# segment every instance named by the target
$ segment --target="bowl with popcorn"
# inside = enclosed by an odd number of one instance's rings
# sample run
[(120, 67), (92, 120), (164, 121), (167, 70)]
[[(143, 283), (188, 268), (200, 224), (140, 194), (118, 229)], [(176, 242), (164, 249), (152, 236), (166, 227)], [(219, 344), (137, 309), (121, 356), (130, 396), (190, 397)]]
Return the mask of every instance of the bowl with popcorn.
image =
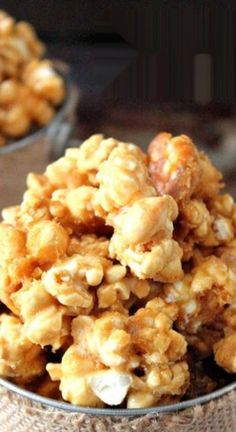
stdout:
[(212, 164), (205, 154), (198, 151), (190, 138), (185, 135), (174, 137), (169, 133), (161, 133), (154, 138), (145, 153), (135, 145), (94, 134), (78, 148), (68, 148), (64, 156), (47, 166), (43, 174), (30, 173), (27, 178), (27, 187), (20, 204), (3, 209), (0, 227), (0, 298), (1, 304), (0, 327), (0, 415), (2, 431), (133, 431), (174, 431), (178, 426), (185, 431), (234, 431), (236, 401), (235, 397), (236, 347), (236, 204), (230, 195), (223, 193), (222, 175)]
[(72, 133), (74, 122), (74, 114), (77, 101), (78, 91), (72, 79), (69, 67), (61, 61), (50, 61), (44, 57), (45, 47), (36, 34), (32, 26), (25, 22), (19, 22), (0, 9), (0, 168), (1, 172), (0, 193), (1, 197), (0, 208), (9, 204), (18, 202), (24, 190), (24, 180), (27, 174), (32, 168), (36, 171), (42, 170), (48, 162), (50, 157), (54, 157), (61, 152), (65, 142)]

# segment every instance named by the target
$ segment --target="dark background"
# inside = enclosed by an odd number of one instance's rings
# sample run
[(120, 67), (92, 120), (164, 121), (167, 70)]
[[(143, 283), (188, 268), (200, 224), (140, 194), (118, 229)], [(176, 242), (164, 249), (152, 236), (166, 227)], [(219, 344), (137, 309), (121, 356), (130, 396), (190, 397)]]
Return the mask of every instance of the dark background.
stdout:
[(78, 106), (77, 137), (82, 140), (97, 131), (145, 146), (156, 132), (166, 130), (175, 134), (188, 133), (198, 145), (207, 150), (212, 149), (211, 158), (216, 154), (215, 164), (229, 154), (226, 172), (231, 179), (235, 172), (236, 158), (236, 112), (235, 108), (236, 92), (235, 72), (236, 54), (236, 0), (192, 0), (148, 0), (144, 1), (124, 0), (0, 0), (0, 6), (18, 19), (29, 21), (36, 29), (40, 37), (47, 44), (47, 53), (49, 57), (62, 59), (71, 65), (74, 77), (80, 89), (80, 98)]
[[(208, 54), (211, 64), (208, 102), (229, 105), (234, 104), (236, 94), (235, 73), (236, 1), (216, 1), (187, 0), (168, 1), (148, 0), (144, 1), (126, 0), (73, 0), (5, 0), (0, 0), (0, 6), (19, 19), (27, 20), (34, 25), (42, 39), (48, 44), (48, 55), (63, 59), (73, 65), (77, 81), (83, 91), (85, 104), (94, 103), (94, 97), (102, 96), (103, 100), (115, 102), (138, 102), (142, 104), (164, 102), (195, 103), (197, 99), (194, 88), (194, 60), (197, 54)], [(203, 71), (202, 86), (204, 86), (204, 64)]]

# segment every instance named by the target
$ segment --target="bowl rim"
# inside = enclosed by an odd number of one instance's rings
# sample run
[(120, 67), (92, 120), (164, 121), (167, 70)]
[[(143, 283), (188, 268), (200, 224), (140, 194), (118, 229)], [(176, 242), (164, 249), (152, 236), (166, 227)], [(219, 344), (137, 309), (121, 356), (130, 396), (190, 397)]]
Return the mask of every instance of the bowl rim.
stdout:
[(41, 396), (28, 390), (21, 388), (15, 384), (4, 379), (5, 378), (0, 378), (0, 385), (8, 390), (13, 392), (22, 397), (29, 399), (34, 402), (46, 406), (73, 414), (84, 414), (96, 416), (127, 417), (134, 417), (138, 416), (162, 414), (166, 413), (166, 414), (184, 410), (188, 408), (192, 408), (198, 405), (203, 405), (228, 393), (236, 388), (236, 381), (233, 382), (217, 390), (202, 396), (177, 403), (147, 408), (138, 408), (132, 409), (128, 408), (124, 409), (116, 408), (92, 408), (74, 405), (67, 402), (56, 400)]
[(24, 137), (13, 141), (7, 144), (0, 148), (0, 155), (8, 154), (23, 148), (29, 145), (34, 141), (40, 138), (45, 135), (45, 132), (49, 131), (51, 127), (56, 124), (61, 122), (64, 115), (71, 103), (71, 100), (76, 101), (79, 91), (71, 72), (71, 67), (66, 63), (60, 60), (56, 59), (50, 59), (58, 73), (63, 77), (65, 84), (66, 91), (65, 98), (52, 119), (47, 125), (38, 128)]

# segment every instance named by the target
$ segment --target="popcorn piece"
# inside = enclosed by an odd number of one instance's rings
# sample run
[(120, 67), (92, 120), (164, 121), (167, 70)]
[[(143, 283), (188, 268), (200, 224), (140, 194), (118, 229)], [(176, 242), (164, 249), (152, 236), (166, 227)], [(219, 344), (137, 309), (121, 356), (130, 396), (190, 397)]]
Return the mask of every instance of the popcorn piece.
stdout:
[(25, 42), (33, 57), (41, 57), (43, 54), (45, 49), (43, 43), (38, 39), (33, 27), (28, 23), (21, 21), (16, 24), (16, 30), (17, 36), (19, 36)]
[(9, 378), (18, 383), (26, 383), (31, 381), (36, 377), (43, 373), (45, 362), (44, 356), (39, 346), (30, 342), (28, 338), (24, 335), (22, 323), (18, 318), (4, 314), (0, 315), (0, 375), (4, 377)]
[(24, 41), (11, 34), (4, 37), (1, 36), (0, 43), (0, 53), (1, 75), (1, 80), (10, 77), (14, 77), (18, 75), (23, 65), (30, 61), (31, 57), (30, 51)]
[(83, 311), (89, 313), (94, 305), (93, 293), (89, 291), (89, 286), (98, 286), (101, 282), (104, 276), (105, 269), (109, 266), (109, 261), (99, 256), (89, 255), (84, 256), (80, 255), (75, 255), (70, 258), (59, 262), (43, 275), (43, 282), (46, 289), (51, 295), (58, 299), (60, 303), (66, 306), (70, 314), (75, 315), (80, 313)]
[[(113, 305), (119, 300), (128, 300), (133, 293), (139, 299), (147, 297), (150, 291), (150, 286), (148, 282), (140, 280), (134, 277), (124, 277), (120, 274), (120, 280), (113, 280), (113, 282), (101, 284), (97, 291), (98, 301), (98, 305), (100, 309), (108, 308)], [(107, 270), (113, 270), (115, 266), (114, 266)], [(119, 266), (122, 270), (126, 268)]]
[(216, 317), (223, 309), (224, 305), (232, 302), (235, 296), (235, 289), (236, 273), (220, 259), (214, 256), (210, 256), (202, 260), (191, 272), (185, 274), (183, 279), (172, 284), (167, 284), (164, 289), (164, 299), (169, 303), (176, 303), (180, 308), (179, 316), (177, 322), (177, 327), (190, 333), (196, 333), (202, 325), (208, 325), (214, 322)]
[(55, 204), (60, 213), (57, 215), (60, 217), (68, 220), (75, 224), (84, 223), (89, 225), (95, 219), (94, 206), (94, 202), (97, 190), (91, 186), (79, 186), (81, 187), (65, 190), (67, 189), (59, 189), (55, 191), (52, 195), (52, 201), (50, 207), (51, 212), (55, 214)]
[(68, 317), (66, 317), (66, 309), (61, 306), (54, 298), (47, 293), (41, 281), (35, 280), (31, 281), (26, 281), (23, 287), (11, 296), (11, 298), (20, 315), (24, 322), (22, 330), (23, 334), (33, 343), (37, 344), (43, 347), (51, 345), (54, 351), (62, 346), (67, 335), (69, 335), (70, 329), (70, 322)]
[(11, 225), (15, 227), (17, 223), (18, 216), (19, 214), (20, 206), (10, 206), (12, 207), (4, 208), (2, 211), (2, 219), (5, 224)]
[(58, 189), (71, 188), (75, 188), (80, 186), (86, 183), (86, 176), (78, 171), (77, 166), (77, 161), (75, 158), (67, 156), (67, 152), (65, 156), (59, 159), (51, 164), (47, 166), (45, 174), (48, 179), (53, 186)]
[(27, 114), (24, 109), (21, 105), (15, 104), (15, 105), (6, 110), (0, 110), (0, 126), (2, 133), (11, 137), (20, 137), (24, 135), (29, 131), (30, 125), (30, 120)]
[(38, 60), (35, 59), (26, 65), (23, 75), (23, 80), (32, 91), (36, 94), (52, 103), (53, 105), (57, 105), (62, 102), (65, 95), (64, 84), (62, 79), (55, 71), (52, 66), (51, 62), (47, 60)]
[(65, 254), (69, 242), (69, 238), (67, 233), (62, 226), (53, 221), (42, 221), (37, 223), (30, 227), (28, 231), (27, 244), (27, 248), (31, 255), (38, 259), (41, 262), (54, 262), (60, 257)]
[(97, 237), (96, 235), (92, 234), (83, 235), (79, 238), (75, 237), (75, 236), (70, 239), (70, 241), (67, 252), (68, 255), (71, 256), (75, 254), (86, 255), (93, 255), (98, 256), (96, 255), (106, 258), (108, 258), (109, 254), (109, 240), (105, 237)]
[(219, 195), (209, 201), (208, 204), (209, 210), (213, 216), (213, 228), (218, 244), (225, 244), (233, 240), (235, 236), (234, 217), (234, 213), (235, 205), (232, 197), (227, 194)]
[(188, 261), (194, 254), (194, 250), (197, 245), (205, 248), (216, 247), (220, 245), (225, 245), (232, 241), (235, 229), (233, 216), (234, 212), (234, 204), (233, 199), (228, 194), (215, 196), (205, 203), (200, 199), (193, 199), (179, 203), (179, 215), (175, 232), (175, 238), (180, 244), (184, 251), (183, 261)]
[(236, 372), (236, 306), (234, 301), (230, 306), (226, 308), (223, 314), (223, 322), (224, 336), (219, 341), (215, 343), (214, 348), (215, 361), (220, 367), (224, 368), (227, 372), (234, 373)]
[(160, 194), (170, 194), (178, 201), (188, 198), (191, 196), (196, 186), (200, 172), (199, 165), (199, 155), (191, 139), (184, 135), (177, 137), (172, 137), (172, 135), (168, 133), (160, 133), (151, 142), (148, 149), (148, 153), (150, 158), (149, 168), (151, 176), (157, 189)]
[(92, 317), (87, 317), (79, 316), (72, 321), (72, 335), (77, 345), (77, 350), (83, 355), (90, 354), (98, 358), (102, 364), (108, 367), (120, 367), (120, 366), (128, 368), (131, 364), (137, 365), (137, 361), (134, 355), (131, 355), (131, 337), (125, 329), (128, 318), (127, 316), (117, 312), (106, 312), (101, 317), (96, 320)]
[(115, 231), (109, 246), (111, 256), (116, 258), (125, 266), (129, 266), (131, 270), (138, 278), (142, 279), (151, 278), (157, 281), (170, 281), (179, 279), (182, 275), (181, 260), (182, 252), (177, 243), (172, 239), (173, 221), (177, 215), (177, 207), (175, 202), (169, 195), (162, 197), (151, 197), (138, 200), (133, 205), (126, 207), (117, 214), (108, 216), (108, 222), (114, 227)]
[(227, 372), (234, 373), (236, 372), (236, 333), (233, 333), (228, 336), (225, 337), (215, 344), (214, 348), (215, 360), (217, 364), (226, 370)]
[(64, 355), (61, 364), (49, 363), (46, 368), (52, 380), (60, 381), (60, 389), (64, 400), (70, 401), (73, 404), (83, 406), (98, 407), (102, 407), (104, 404), (93, 391), (90, 385), (90, 382), (93, 376), (98, 372), (104, 368), (101, 365), (93, 360), (93, 358), (87, 357), (81, 357), (77, 350), (76, 345), (71, 345)]
[(212, 228), (213, 218), (204, 202), (200, 200), (193, 199), (183, 203), (180, 207), (180, 213), (179, 222), (181, 225), (184, 232), (185, 230), (185, 238), (191, 236), (195, 244), (203, 244), (206, 246), (209, 244), (216, 242)]
[(113, 149), (108, 158), (108, 159), (101, 164), (97, 175), (97, 179), (100, 185), (97, 199), (100, 205), (105, 212), (112, 212), (124, 206), (129, 205), (141, 198), (146, 197), (156, 196), (155, 190), (149, 178), (147, 169), (145, 156), (139, 148), (131, 144), (120, 143), (117, 147)]
[(3, 36), (7, 36), (12, 33), (14, 26), (15, 23), (13, 18), (8, 15), (5, 11), (1, 10), (0, 11), (0, 35)]
[(66, 150), (65, 157), (66, 161), (70, 160), (71, 161), (73, 160), (77, 167), (77, 171), (84, 180), (84, 184), (97, 187), (99, 183), (96, 176), (101, 164), (108, 159), (109, 156), (113, 149), (117, 147), (120, 143), (116, 140), (112, 138), (104, 139), (104, 136), (100, 134), (95, 134), (97, 135), (93, 135), (83, 142), (79, 148), (70, 148)]
[(25, 257), (21, 257), (15, 258), (10, 261), (7, 261), (5, 265), (1, 267), (0, 276), (0, 299), (13, 313), (18, 314), (18, 312), (15, 307), (13, 303), (10, 295), (20, 289), (25, 279), (31, 277), (36, 269), (37, 265), (32, 257), (28, 256)]
[(156, 136), (150, 144), (148, 150), (150, 159), (149, 166), (149, 171), (157, 190), (161, 195), (165, 194), (169, 194), (175, 198), (178, 202), (191, 198), (193, 196), (197, 196), (198, 198), (207, 199), (217, 194), (221, 187), (221, 183), (222, 176), (211, 163), (207, 157), (203, 154), (198, 152), (190, 138), (186, 135), (182, 135), (175, 137), (168, 133), (161, 133)]
[(200, 153), (200, 175), (198, 179), (199, 180), (195, 190), (194, 195), (204, 200), (211, 198), (217, 195), (223, 186), (222, 181), (222, 175), (213, 165), (209, 159), (204, 153)]
[(23, 257), (26, 253), (26, 237), (24, 232), (15, 228), (10, 225), (1, 223), (0, 226), (0, 265), (4, 265), (4, 263), (18, 257)]
[[(189, 374), (187, 362), (182, 361), (172, 365), (167, 365), (155, 367), (150, 369), (144, 378), (137, 378), (133, 381), (132, 388), (128, 395), (127, 402), (127, 408), (145, 408), (160, 405), (164, 399), (163, 396), (183, 395), (185, 393), (189, 383)], [(171, 403), (170, 399), (169, 403)]]
[(134, 350), (142, 355), (142, 361), (149, 365), (164, 364), (180, 360), (186, 351), (186, 342), (183, 336), (171, 329), (173, 321), (177, 318), (178, 312), (178, 307), (172, 304), (168, 305), (161, 298), (155, 298), (146, 304), (145, 308), (141, 308), (134, 315), (129, 318), (128, 326), (129, 332), (132, 336), (132, 342), (134, 345)]
[[(31, 90), (25, 85), (15, 79), (4, 80), (0, 85), (0, 106), (2, 107), (1, 114), (2, 127), (9, 128), (9, 134), (7, 129), (6, 134), (13, 137), (13, 133), (11, 130), (13, 120), (18, 121), (22, 115), (22, 123), (25, 118), (24, 124), (28, 123), (28, 130), (32, 121), (40, 125), (46, 125), (52, 118), (54, 114), (54, 108), (46, 101), (38, 96), (33, 94)], [(19, 113), (18, 118), (13, 118), (13, 113)], [(17, 122), (16, 127), (20, 128), (21, 125)], [(17, 128), (15, 134), (17, 137)]]
[(104, 139), (104, 136), (100, 134), (95, 134), (97, 135), (93, 135), (85, 141), (83, 143), (78, 149), (68, 149), (66, 152), (66, 157), (72, 158), (77, 160), (77, 165), (78, 171), (82, 174), (87, 175), (90, 180), (92, 181), (92, 185), (96, 186), (98, 183), (95, 177), (99, 169), (102, 162), (108, 159), (109, 156), (113, 149), (118, 146), (118, 141), (112, 138)]
[(90, 385), (93, 391), (98, 397), (100, 400), (109, 405), (114, 406), (118, 405), (122, 403), (126, 396), (132, 381), (131, 375), (122, 373), (119, 373), (115, 371), (107, 370), (109, 371), (102, 371), (97, 374), (90, 379)]
[(27, 177), (27, 184), (28, 190), (30, 190), (38, 197), (50, 198), (52, 194), (54, 189), (53, 187), (45, 175), (41, 174), (31, 173), (29, 173)]

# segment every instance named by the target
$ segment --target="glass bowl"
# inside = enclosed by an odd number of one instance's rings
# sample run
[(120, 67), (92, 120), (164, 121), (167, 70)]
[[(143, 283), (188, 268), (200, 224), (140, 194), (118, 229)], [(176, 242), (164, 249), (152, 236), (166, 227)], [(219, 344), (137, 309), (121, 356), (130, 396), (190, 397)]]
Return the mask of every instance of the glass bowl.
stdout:
[(34, 131), (23, 138), (8, 144), (0, 148), (0, 210), (8, 206), (17, 204), (21, 201), (23, 193), (25, 189), (25, 183), (27, 174), (32, 171), (42, 173), (50, 160), (54, 160), (62, 154), (67, 142), (74, 133), (75, 125), (75, 113), (79, 95), (79, 91), (71, 76), (71, 71), (68, 65), (60, 61), (54, 60), (53, 63), (55, 68), (64, 79), (66, 90), (66, 96), (64, 101), (52, 120), (47, 126)]

